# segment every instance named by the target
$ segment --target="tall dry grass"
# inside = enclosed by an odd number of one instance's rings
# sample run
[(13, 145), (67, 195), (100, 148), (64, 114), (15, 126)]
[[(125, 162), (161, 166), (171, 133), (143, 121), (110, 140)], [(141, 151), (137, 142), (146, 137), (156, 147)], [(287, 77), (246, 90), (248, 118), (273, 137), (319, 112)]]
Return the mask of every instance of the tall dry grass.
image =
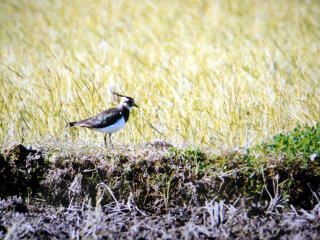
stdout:
[(221, 147), (247, 146), (261, 141), (281, 131), (288, 130), (299, 124), (313, 124), (320, 120), (319, 56), (320, 48), (320, 1), (285, 0), (247, 1), (227, 0), (223, 1), (195, 0), (168, 1), (140, 0), (53, 1), (1, 0), (0, 8), (0, 143), (14, 140), (32, 142), (50, 135), (60, 138), (101, 140), (101, 134), (84, 129), (67, 131), (63, 128), (67, 122), (88, 117), (116, 104), (109, 91), (113, 90), (135, 97), (141, 110), (135, 110), (125, 129), (115, 135), (115, 143), (142, 142), (157, 138), (198, 146)]

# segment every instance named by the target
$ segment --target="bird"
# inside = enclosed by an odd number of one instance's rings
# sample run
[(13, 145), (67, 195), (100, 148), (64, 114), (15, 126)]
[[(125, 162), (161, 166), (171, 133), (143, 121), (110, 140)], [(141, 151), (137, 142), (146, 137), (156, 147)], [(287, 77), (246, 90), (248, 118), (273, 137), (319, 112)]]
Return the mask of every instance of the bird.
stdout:
[(123, 128), (126, 124), (129, 118), (130, 114), (130, 110), (134, 107), (140, 108), (135, 102), (135, 100), (131, 97), (122, 95), (116, 92), (112, 92), (115, 96), (121, 97), (121, 102), (117, 107), (108, 109), (90, 118), (78, 121), (70, 122), (66, 125), (67, 128), (76, 127), (83, 127), (91, 129), (95, 131), (101, 132), (106, 134), (104, 137), (104, 143), (107, 148), (107, 133), (109, 136), (109, 141), (111, 146), (113, 146), (111, 138), (111, 134)]

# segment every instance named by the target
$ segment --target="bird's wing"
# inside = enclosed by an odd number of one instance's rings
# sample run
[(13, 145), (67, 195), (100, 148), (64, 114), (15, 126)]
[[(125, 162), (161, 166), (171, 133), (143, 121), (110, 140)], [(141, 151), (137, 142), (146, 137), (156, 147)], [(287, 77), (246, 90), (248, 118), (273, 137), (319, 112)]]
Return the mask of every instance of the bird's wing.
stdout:
[(102, 128), (113, 124), (118, 121), (121, 117), (123, 117), (121, 112), (117, 109), (116, 108), (112, 108), (104, 111), (93, 117), (83, 120), (76, 122), (76, 124), (75, 125), (83, 127), (92, 128)]

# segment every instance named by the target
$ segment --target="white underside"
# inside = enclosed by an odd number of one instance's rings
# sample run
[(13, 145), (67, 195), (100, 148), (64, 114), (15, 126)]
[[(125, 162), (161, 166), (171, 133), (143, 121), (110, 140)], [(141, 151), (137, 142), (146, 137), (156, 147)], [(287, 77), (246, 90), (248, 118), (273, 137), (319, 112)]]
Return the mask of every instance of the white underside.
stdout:
[(92, 128), (93, 130), (98, 131), (104, 133), (112, 133), (117, 131), (121, 129), (125, 126), (126, 123), (124, 117), (123, 117), (117, 121), (117, 122), (112, 125), (102, 128)]

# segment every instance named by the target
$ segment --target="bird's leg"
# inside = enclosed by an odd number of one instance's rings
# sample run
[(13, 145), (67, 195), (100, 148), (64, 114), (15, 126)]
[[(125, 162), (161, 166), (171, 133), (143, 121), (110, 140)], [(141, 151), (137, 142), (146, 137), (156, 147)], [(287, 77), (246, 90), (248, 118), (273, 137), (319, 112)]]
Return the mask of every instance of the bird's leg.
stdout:
[(107, 147), (107, 137), (108, 136), (104, 135), (104, 139), (105, 147)]
[(113, 144), (111, 138), (111, 133), (109, 133), (109, 141), (112, 148), (113, 146)]

